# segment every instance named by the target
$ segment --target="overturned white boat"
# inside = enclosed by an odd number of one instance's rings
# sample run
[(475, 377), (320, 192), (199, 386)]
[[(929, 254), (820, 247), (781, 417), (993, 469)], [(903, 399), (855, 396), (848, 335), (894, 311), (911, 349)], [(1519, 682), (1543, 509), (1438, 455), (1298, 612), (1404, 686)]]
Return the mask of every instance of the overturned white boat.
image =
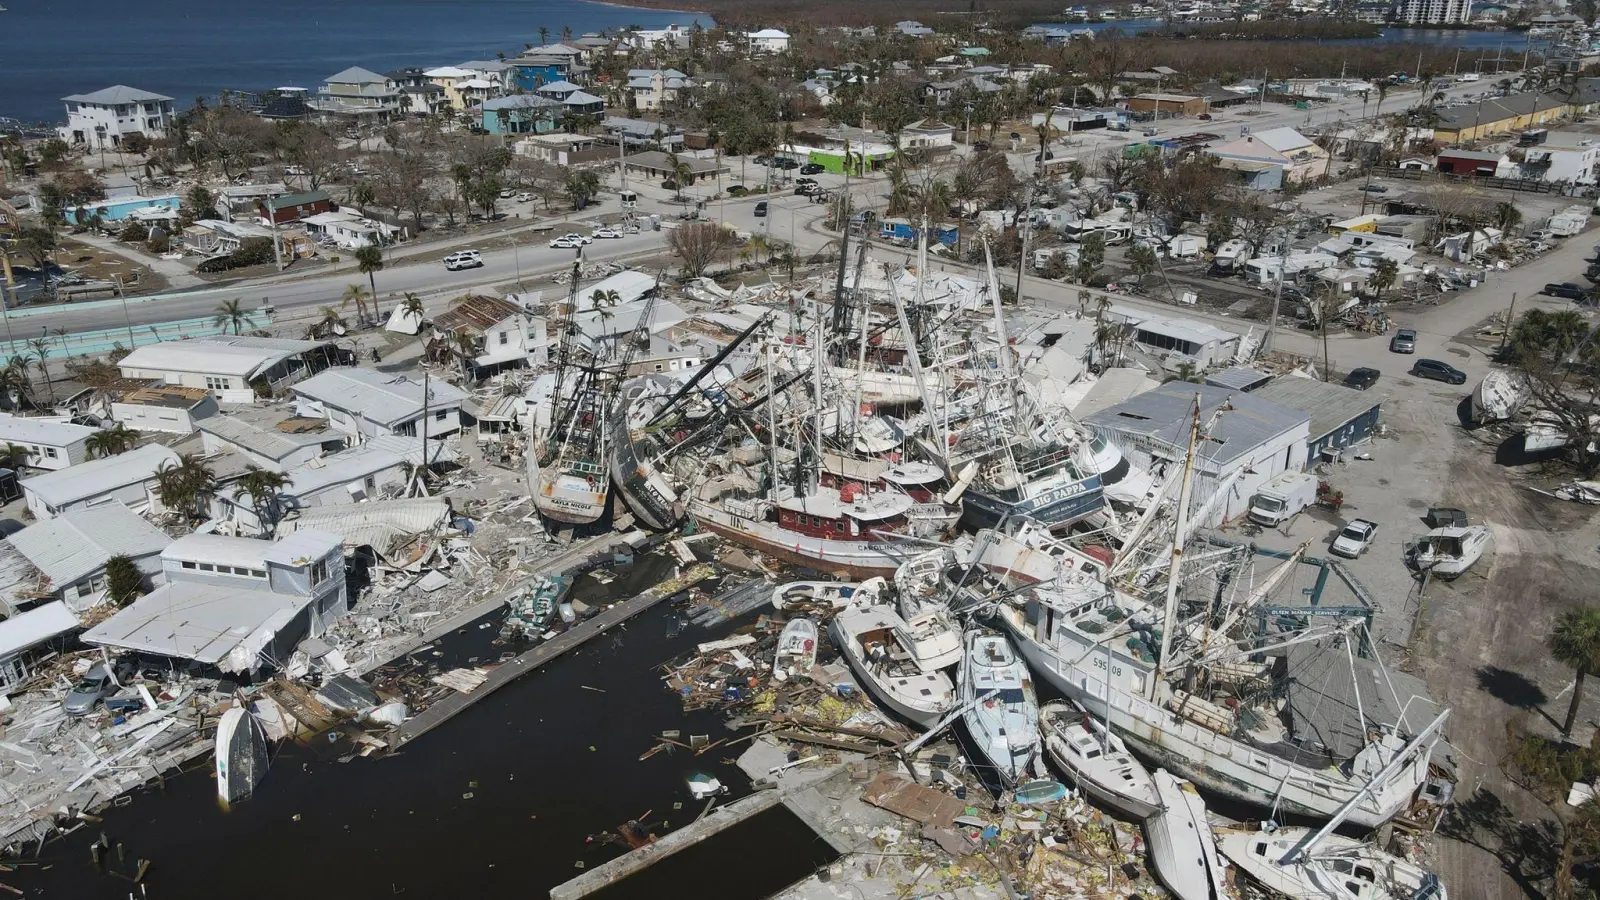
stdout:
[(1080, 789), (1099, 802), (1135, 819), (1142, 820), (1155, 814), (1161, 806), (1151, 774), (1132, 755), (1121, 740), (1081, 710), (1061, 701), (1044, 705), (1041, 711), (1040, 724), (1047, 752), (1051, 760), (1072, 778)]
[(1364, 842), (1333, 833), (1315, 834), (1306, 827), (1280, 827), (1272, 831), (1228, 830), (1217, 836), (1217, 848), (1228, 861), (1264, 887), (1291, 900), (1448, 900), (1447, 891), (1434, 873)]
[(953, 707), (956, 692), (949, 676), (937, 669), (921, 669), (905, 639), (908, 629), (905, 622), (887, 605), (852, 606), (840, 612), (830, 623), (830, 635), (866, 690), (880, 703), (897, 715), (924, 728), (930, 728)]
[(225, 809), (232, 804), (249, 798), (267, 771), (269, 764), (266, 734), (262, 725), (242, 702), (225, 711), (218, 722), (215, 750), (216, 781), (219, 801)]
[(1041, 745), (1038, 705), (1027, 666), (1003, 634), (974, 631), (967, 634), (965, 659), (959, 672), (964, 725), (978, 753), (1004, 787), (1013, 787), (1027, 777), (1030, 768), (1039, 755)]
[(1479, 560), (1489, 545), (1492, 531), (1485, 525), (1437, 527), (1416, 542), (1410, 553), (1412, 564), (1420, 571), (1448, 578), (1462, 574)]
[(1471, 396), (1471, 420), (1474, 424), (1483, 425), (1510, 419), (1520, 408), (1526, 399), (1526, 389), (1517, 374), (1501, 370), (1491, 370), (1474, 390)]
[(1164, 769), (1157, 769), (1152, 778), (1161, 803), (1160, 809), (1145, 822), (1149, 848), (1149, 865), (1160, 881), (1180, 900), (1219, 900), (1224, 897), (1221, 866), (1203, 802), (1191, 784), (1175, 777)]
[(774, 660), (774, 676), (781, 680), (808, 673), (815, 664), (818, 650), (818, 628), (813, 620), (802, 617), (788, 621), (779, 637)]

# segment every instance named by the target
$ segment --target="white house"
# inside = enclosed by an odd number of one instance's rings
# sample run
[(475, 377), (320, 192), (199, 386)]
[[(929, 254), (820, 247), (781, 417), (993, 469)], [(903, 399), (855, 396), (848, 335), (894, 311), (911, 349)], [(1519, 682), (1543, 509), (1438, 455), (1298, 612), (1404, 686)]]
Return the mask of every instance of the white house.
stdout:
[(1236, 139), (1211, 148), (1207, 152), (1221, 159), (1252, 163), (1264, 163), (1280, 167), (1284, 170), (1283, 179), (1287, 182), (1301, 182), (1328, 174), (1329, 154), (1314, 142), (1291, 127), (1280, 127), (1242, 136)]
[(1578, 185), (1594, 185), (1596, 181), (1595, 167), (1600, 160), (1600, 143), (1592, 135), (1550, 134), (1544, 143), (1523, 148), (1524, 159), (1520, 166), (1522, 177), (1554, 183), (1566, 183)]
[(933, 119), (925, 119), (909, 124), (901, 131), (900, 142), (904, 149), (929, 149), (948, 148), (953, 146), (954, 126)]
[(442, 437), (460, 429), (460, 406), (468, 395), (458, 388), (440, 380), (430, 380), (424, 398), (424, 382), (404, 375), (383, 373), (363, 368), (339, 368), (327, 370), (295, 386), (296, 406), (301, 415), (326, 418), (334, 429), (357, 438), (391, 435)]
[(340, 351), (330, 342), (306, 341), (236, 335), (154, 343), (138, 347), (117, 363), (125, 378), (154, 379), (166, 384), (207, 389), (219, 402), (252, 403), (258, 399), (253, 384), (262, 379), (274, 392), (340, 359)]
[(139, 134), (152, 139), (164, 137), (174, 115), (173, 98), (123, 85), (117, 85), (87, 94), (64, 96), (68, 123), (58, 129), (59, 137), (70, 144), (87, 145), (96, 148), (119, 147), (122, 139), (130, 135)]
[(69, 510), (97, 506), (104, 503), (119, 502), (135, 509), (151, 506), (154, 502), (152, 491), (161, 470), (180, 463), (179, 454), (159, 444), (148, 444), (118, 455), (84, 462), (64, 470), (55, 471), (25, 479), (20, 483), (28, 509), (40, 520), (49, 519)]
[(404, 229), (341, 210), (315, 214), (301, 218), (298, 222), (314, 237), (323, 237), (342, 249), (353, 251), (372, 244), (388, 244)]
[(331, 452), (343, 449), (346, 443), (345, 435), (329, 430), (326, 419), (288, 416), (278, 409), (247, 407), (224, 416), (213, 416), (197, 423), (206, 453), (236, 452), (250, 464), (272, 471), (282, 473)]
[(27, 450), (26, 465), (31, 468), (50, 470), (62, 469), (81, 462), (88, 458), (86, 443), (97, 429), (54, 419), (19, 417), (12, 415), (0, 415), (0, 446), (15, 445)]
[(173, 539), (121, 503), (108, 503), (91, 508), (72, 509), (57, 517), (35, 523), (0, 541), (0, 611), (9, 616), (47, 601), (60, 600), (75, 612), (83, 612), (99, 604), (106, 594), (106, 563), (114, 556), (128, 556), (145, 578), (145, 586), (162, 583), (159, 554)]
[(215, 397), (206, 388), (192, 388), (169, 385), (155, 385), (122, 392), (110, 405), (111, 418), (136, 431), (190, 434), (195, 430), (198, 422), (215, 415), (219, 410)]
[(674, 69), (633, 69), (628, 72), (627, 88), (632, 94), (635, 107), (641, 111), (659, 111), (675, 105), (681, 92), (691, 87), (692, 83), (687, 75)]
[[(280, 513), (292, 516), (298, 510), (362, 503), (382, 497), (386, 491), (398, 492), (404, 488), (411, 468), (424, 462), (423, 440), (419, 437), (381, 436), (370, 438), (362, 444), (321, 457), (287, 470), (288, 482), (277, 494), (276, 505)], [(234, 522), (245, 532), (256, 533), (263, 531), (257, 504), (248, 494), (234, 495), (218, 495), (219, 518)], [(458, 456), (447, 444), (428, 440), (426, 452), (426, 463), (431, 466), (454, 461)]]
[(79, 620), (64, 603), (58, 601), (44, 604), (22, 613), (0, 620), (0, 693), (30, 677), (71, 640), (70, 636), (81, 628)]
[(749, 48), (752, 53), (782, 53), (789, 49), (791, 38), (789, 34), (781, 30), (769, 28), (753, 32), (748, 35)]
[(192, 534), (174, 541), (160, 554), (166, 583), (83, 634), (82, 641), (92, 645), (197, 662), (229, 673), (249, 673), (286, 663), (295, 647), (307, 636), (318, 636), (348, 609), (343, 546), (340, 536), (303, 529), (274, 542), (209, 534)]
[(534, 315), (512, 300), (475, 295), (459, 299), (448, 310), (434, 318), (433, 325), (437, 339), (447, 340), (452, 347), (460, 347), (460, 334), (472, 339), (475, 354), (471, 363), (476, 370), (494, 369), (507, 365), (544, 365), (548, 360), (548, 340), (545, 319)]
[(1098, 437), (1113, 443), (1133, 465), (1155, 473), (1173, 465), (1181, 465), (1187, 451), (1193, 405), (1198, 394), (1201, 422), (1207, 422), (1222, 409), (1196, 454), (1194, 496), (1197, 506), (1210, 500), (1225, 480), (1237, 473), (1225, 497), (1218, 498), (1211, 515), (1199, 525), (1210, 528), (1244, 513), (1254, 492), (1280, 473), (1301, 471), (1306, 463), (1310, 414), (1250, 394), (1203, 384), (1171, 382), (1084, 417), (1083, 423)]
[(687, 49), (690, 45), (691, 32), (676, 25), (671, 25), (664, 29), (641, 29), (627, 32), (623, 38), (632, 48), (641, 50), (662, 49)]

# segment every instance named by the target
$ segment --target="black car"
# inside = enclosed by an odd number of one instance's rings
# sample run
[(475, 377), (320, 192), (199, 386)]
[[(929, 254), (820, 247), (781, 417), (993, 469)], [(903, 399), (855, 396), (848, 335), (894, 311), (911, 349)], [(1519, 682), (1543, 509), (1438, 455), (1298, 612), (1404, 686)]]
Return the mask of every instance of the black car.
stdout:
[(748, 188), (741, 184), (736, 184), (728, 187), (727, 192), (730, 197), (742, 197), (749, 193)]
[(986, 152), (992, 147), (988, 141), (977, 141), (972, 144), (972, 150), (979, 153)]
[(1417, 360), (1409, 373), (1417, 377), (1441, 381), (1451, 384), (1459, 385), (1465, 383), (1466, 377), (1465, 373), (1447, 363), (1438, 360), (1423, 358)]
[(1569, 282), (1557, 284), (1546, 284), (1541, 293), (1551, 296), (1580, 302), (1586, 300), (1590, 294), (1588, 290), (1574, 283)]
[(759, 165), (770, 165), (773, 158), (770, 156), (762, 155), (754, 158), (753, 162)]
[(824, 173), (825, 169), (822, 165), (817, 163), (807, 163), (801, 167), (799, 172), (803, 175), (812, 175)]
[(756, 204), (754, 211), (754, 217), (765, 217), (768, 213), (768, 201), (761, 201)]
[(1368, 185), (1363, 188), (1363, 191), (1370, 193), (1386, 193), (1388, 189), (1385, 185)]
[(1380, 377), (1380, 371), (1376, 369), (1367, 367), (1361, 367), (1353, 370), (1348, 374), (1344, 382), (1345, 386), (1360, 390), (1365, 390), (1376, 384)]
[(786, 170), (792, 170), (800, 167), (800, 163), (786, 157), (777, 157), (772, 160), (771, 165), (773, 167)]

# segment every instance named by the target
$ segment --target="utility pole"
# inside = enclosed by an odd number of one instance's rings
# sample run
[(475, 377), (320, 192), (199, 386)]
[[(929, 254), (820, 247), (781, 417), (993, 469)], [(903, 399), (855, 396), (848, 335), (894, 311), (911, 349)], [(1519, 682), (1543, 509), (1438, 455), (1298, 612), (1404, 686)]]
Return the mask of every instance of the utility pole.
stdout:
[(1510, 304), (1502, 333), (1502, 339), (1497, 354), (1503, 357), (1507, 349), (1509, 336), (1514, 322), (1514, 311), (1517, 298), (1515, 291), (1511, 296)]
[(272, 240), (275, 270), (281, 272), (284, 268), (278, 228), (277, 209), (274, 198), (269, 197), (266, 201), (266, 206), (268, 211), (269, 227), (273, 233)]
[(1268, 325), (1267, 331), (1262, 343), (1261, 352), (1265, 353), (1274, 349), (1274, 340), (1277, 327), (1287, 260), (1286, 248), (1279, 247), (1279, 265), (1271, 315)]

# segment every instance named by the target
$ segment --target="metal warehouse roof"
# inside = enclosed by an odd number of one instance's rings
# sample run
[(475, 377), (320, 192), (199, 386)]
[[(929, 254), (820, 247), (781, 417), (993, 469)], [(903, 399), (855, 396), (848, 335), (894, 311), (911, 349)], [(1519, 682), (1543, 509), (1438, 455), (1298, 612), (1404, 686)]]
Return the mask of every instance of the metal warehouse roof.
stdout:
[(49, 579), (54, 589), (69, 586), (102, 569), (112, 556), (125, 555), (135, 559), (160, 552), (173, 541), (169, 536), (120, 503), (109, 503), (90, 508), (70, 510), (54, 518), (36, 523), (11, 535), (5, 540)]
[(1179, 450), (1187, 447), (1191, 412), (1195, 396), (1200, 395), (1200, 413), (1202, 425), (1225, 403), (1233, 408), (1221, 413), (1206, 440), (1197, 449), (1198, 458), (1219, 466), (1246, 455), (1280, 435), (1308, 422), (1310, 417), (1301, 411), (1261, 398), (1258, 392), (1248, 394), (1201, 384), (1170, 382), (1153, 390), (1133, 397), (1119, 404), (1086, 417), (1082, 421), (1096, 431), (1145, 436)]
[[(358, 413), (364, 419), (387, 427), (409, 420), (421, 414), (423, 409), (423, 382), (406, 376), (385, 373), (363, 368), (337, 368), (325, 370), (312, 378), (292, 386), (297, 395), (340, 410)], [(442, 380), (433, 379), (429, 381), (427, 407), (434, 410), (458, 407), (467, 396), (462, 390)]]
[(74, 502), (96, 497), (125, 486), (153, 479), (163, 468), (180, 463), (179, 454), (160, 444), (148, 444), (122, 454), (86, 462), (23, 480), (22, 485), (52, 507), (58, 509)]
[(1376, 391), (1361, 391), (1338, 384), (1323, 382), (1309, 377), (1283, 376), (1252, 392), (1253, 396), (1278, 403), (1305, 413), (1310, 417), (1310, 439), (1314, 441), (1338, 429), (1382, 404), (1383, 397)]

